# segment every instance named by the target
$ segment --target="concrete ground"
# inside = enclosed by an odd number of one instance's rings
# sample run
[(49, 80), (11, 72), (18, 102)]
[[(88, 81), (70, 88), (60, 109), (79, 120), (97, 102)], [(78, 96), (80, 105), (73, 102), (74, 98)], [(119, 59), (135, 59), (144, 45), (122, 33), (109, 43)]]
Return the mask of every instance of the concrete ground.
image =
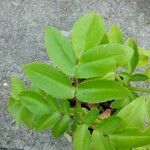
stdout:
[(40, 133), (36, 133), (23, 127), (16, 127), (14, 122), (7, 112), (7, 98), (9, 94), (10, 83), (9, 79), (10, 79), (11, 74), (16, 73), (22, 78), (23, 78), (21, 67), (24, 63), (31, 62), (36, 60), (41, 61), (48, 61), (45, 49), (43, 43), (43, 30), (46, 25), (51, 25), (55, 26), (61, 30), (69, 31), (77, 18), (81, 15), (92, 11), (96, 11), (103, 16), (109, 28), (112, 23), (118, 23), (122, 27), (123, 31), (126, 36), (135, 37), (142, 47), (150, 48), (150, 0), (0, 0), (0, 146), (0, 150), (5, 149), (9, 149), (13, 148), (15, 150), (19, 149), (30, 150), (71, 150), (72, 148), (71, 144), (63, 137), (57, 140), (52, 137), (49, 132)]

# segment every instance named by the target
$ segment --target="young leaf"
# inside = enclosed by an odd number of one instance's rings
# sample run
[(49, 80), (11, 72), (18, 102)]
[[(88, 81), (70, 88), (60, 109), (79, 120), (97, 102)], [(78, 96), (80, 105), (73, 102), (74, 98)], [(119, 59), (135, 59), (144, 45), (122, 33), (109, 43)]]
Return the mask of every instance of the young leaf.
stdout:
[(78, 86), (76, 90), (76, 96), (78, 100), (85, 102), (92, 103), (96, 103), (103, 102), (114, 99), (122, 99), (126, 98), (130, 96), (130, 93), (128, 89), (122, 86), (122, 85), (115, 81), (110, 80), (106, 80), (94, 79), (96, 80), (91, 80), (84, 82), (80, 83)]
[(18, 98), (19, 93), (26, 90), (26, 88), (22, 80), (21, 80), (16, 76), (12, 76), (11, 79), (11, 95), (14, 99), (19, 100), (19, 96)]
[(84, 124), (80, 125), (79, 125), (76, 130), (73, 137), (73, 149), (76, 150), (90, 150), (90, 146), (91, 136), (89, 129), (88, 131), (88, 126)]
[(73, 75), (74, 73), (74, 67), (76, 63), (76, 59), (73, 51), (69, 42), (56, 28), (52, 27), (47, 27), (45, 30), (45, 45), (47, 49), (48, 53), (49, 56), (56, 65), (58, 65), (59, 69), (63, 71), (65, 73), (69, 75)]
[(43, 90), (47, 93), (54, 97), (63, 98), (70, 98), (74, 97), (74, 90), (70, 81), (66, 76), (55, 68), (49, 65), (42, 63), (35, 62), (35, 63), (26, 64), (24, 67), (24, 71), (28, 77), (33, 83), (34, 84), (38, 87)]
[(22, 122), (21, 115), (22, 110), (24, 107), (20, 102), (11, 97), (9, 99), (8, 106), (8, 110), (11, 114), (15, 120), (17, 124), (21, 123)]
[(123, 44), (123, 35), (121, 30), (119, 26), (115, 24), (113, 24), (110, 29), (108, 33), (109, 42), (112, 43), (118, 43)]
[(138, 73), (140, 74), (135, 74), (131, 75), (130, 80), (131, 81), (146, 81), (150, 78), (146, 75), (144, 74), (142, 74)]
[(52, 130), (52, 132), (53, 136), (58, 137), (62, 135), (62, 133), (63, 135), (65, 131), (66, 133), (66, 131), (69, 127), (69, 119), (70, 119), (68, 115), (64, 115), (66, 116), (62, 116), (64, 117), (58, 121), (54, 126)]
[(53, 112), (55, 113), (44, 115), (46, 116), (40, 117), (42, 118), (38, 120), (36, 129), (40, 131), (42, 131), (48, 128), (52, 128), (60, 119), (60, 113), (58, 112)]
[(48, 105), (46, 100), (39, 94), (31, 91), (26, 91), (22, 92), (19, 94), (21, 101), (25, 107), (26, 106), (32, 113), (39, 115), (44, 115), (49, 113), (50, 111), (50, 109)]
[(136, 99), (127, 105), (118, 112), (117, 115), (118, 116), (122, 118), (122, 122), (121, 127), (138, 127), (142, 129), (144, 128), (146, 114), (147, 114), (145, 99), (144, 97), (140, 97)]
[(112, 117), (107, 118), (102, 121), (97, 127), (97, 128), (103, 135), (107, 135), (111, 134), (117, 130), (121, 123), (122, 119), (120, 117), (116, 116), (112, 116)]
[(108, 137), (104, 137), (101, 132), (97, 129), (95, 130), (94, 130), (92, 134), (91, 145), (91, 149), (89, 150), (115, 150), (115, 148), (107, 138)]
[(98, 45), (102, 38), (105, 32), (105, 25), (103, 20), (100, 16), (95, 13), (90, 13), (86, 15), (81, 17), (75, 24), (73, 27), (71, 37), (73, 49), (77, 58), (81, 58), (80, 57), (83, 53), (85, 51)]
[(113, 142), (111, 143), (114, 143), (117, 148), (134, 148), (143, 146), (149, 144), (150, 139), (150, 135), (145, 133), (143, 133), (137, 128), (126, 128), (113, 134), (109, 135), (109, 139)]
[(89, 125), (94, 122), (97, 118), (99, 114), (99, 110), (97, 109), (91, 109), (85, 117), (84, 122), (85, 124)]
[(78, 66), (77, 64), (76, 69), (75, 76), (79, 78), (89, 78), (94, 77), (103, 76), (113, 71), (119, 66), (124, 66), (128, 63), (131, 58), (133, 53), (133, 49), (127, 46), (119, 44), (107, 44), (105, 45), (100, 45), (94, 48), (89, 50), (83, 54), (80, 60)]
[(134, 71), (139, 61), (139, 56), (137, 44), (133, 39), (129, 38), (126, 43), (127, 43), (127, 45), (131, 47), (132, 49), (133, 47), (134, 53), (128, 65), (128, 70), (130, 74)]
[(52, 96), (48, 95), (47, 97), (47, 101), (50, 108), (51, 112), (56, 112), (60, 111), (60, 107), (57, 102), (57, 99), (53, 98)]

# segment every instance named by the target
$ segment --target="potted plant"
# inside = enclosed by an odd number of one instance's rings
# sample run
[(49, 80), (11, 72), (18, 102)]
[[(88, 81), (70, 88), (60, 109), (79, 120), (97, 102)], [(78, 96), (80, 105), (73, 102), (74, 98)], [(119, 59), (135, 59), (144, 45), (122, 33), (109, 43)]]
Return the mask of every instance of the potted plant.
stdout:
[[(149, 51), (139, 48), (135, 40), (131, 38), (127, 39), (124, 39), (121, 30), (118, 25), (112, 25), (109, 31), (106, 31), (105, 24), (102, 18), (97, 13), (90, 13), (82, 17), (74, 24), (70, 37), (66, 38), (55, 28), (50, 26), (45, 28), (45, 45), (48, 55), (53, 63), (49, 64), (38, 62), (29, 63), (24, 65), (23, 70), (26, 75), (31, 82), (30, 86), (26, 87), (22, 80), (21, 80), (16, 76), (12, 76), (11, 93), (8, 104), (8, 109), (15, 120), (17, 124), (23, 123), (29, 128), (39, 131), (50, 129), (54, 137), (60, 137), (65, 133), (69, 134), (72, 140), (74, 150), (129, 150), (141, 147), (146, 149), (150, 143), (150, 129), (149, 125), (150, 119), (150, 98), (147, 94), (150, 93), (150, 89), (141, 87), (138, 86), (137, 82), (145, 82), (149, 81), (150, 71), (148, 64), (148, 60), (150, 55)], [(136, 67), (142, 67), (142, 73), (137, 71)], [(147, 93), (145, 96), (141, 96), (141, 93)]]

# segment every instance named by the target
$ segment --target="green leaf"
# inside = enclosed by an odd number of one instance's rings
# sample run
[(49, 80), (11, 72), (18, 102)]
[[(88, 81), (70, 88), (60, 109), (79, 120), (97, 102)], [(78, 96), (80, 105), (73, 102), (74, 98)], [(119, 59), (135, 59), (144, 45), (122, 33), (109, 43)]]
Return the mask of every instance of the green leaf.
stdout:
[(70, 81), (66, 76), (55, 68), (49, 65), (42, 63), (35, 62), (35, 63), (26, 64), (24, 67), (24, 71), (28, 77), (33, 83), (35, 85), (41, 89), (45, 91), (45, 92), (54, 97), (63, 98), (70, 98), (74, 97), (74, 90)]
[(105, 33), (101, 41), (100, 42), (100, 46), (101, 44), (105, 44), (109, 43), (108, 35)]
[(88, 126), (84, 124), (80, 125), (79, 125), (76, 130), (73, 137), (73, 149), (76, 150), (90, 150), (90, 146), (91, 136), (89, 129), (88, 131)]
[(10, 96), (8, 103), (8, 110), (11, 114), (15, 120), (17, 124), (20, 124), (22, 122), (21, 117), (21, 113), (24, 107), (20, 102), (11, 97)]
[(150, 135), (146, 133), (142, 133), (138, 128), (127, 128), (125, 129), (124, 129), (113, 134), (109, 136), (109, 138), (112, 142), (113, 143), (117, 146), (115, 147), (122, 148), (134, 148), (139, 147), (150, 144)]
[(66, 100), (63, 100), (61, 105), (61, 109), (64, 114), (69, 114), (70, 108), (70, 103), (68, 99), (64, 99)]
[(96, 129), (97, 130), (94, 130), (92, 134), (91, 145), (91, 150), (115, 150), (114, 146), (113, 146), (109, 140), (105, 137), (104, 137), (100, 131)]
[(22, 80), (21, 80), (16, 76), (15, 75), (11, 77), (11, 95), (14, 99), (19, 100), (19, 96), (18, 98), (19, 93), (26, 90), (26, 88)]
[(54, 126), (52, 130), (52, 132), (53, 136), (58, 137), (65, 133), (66, 131), (69, 127), (69, 119), (70, 119), (68, 115), (64, 115), (66, 116), (62, 116), (64, 117), (58, 121)]
[(93, 123), (97, 118), (99, 114), (99, 110), (97, 109), (91, 109), (85, 117), (84, 122), (85, 124), (89, 125)]
[(132, 56), (133, 52), (132, 48), (129, 47), (124, 45), (118, 44), (108, 44), (104, 45), (100, 45), (94, 48), (89, 50), (83, 54), (80, 60), (78, 66), (77, 64), (76, 69), (75, 76), (79, 78), (88, 78), (102, 76), (106, 75), (108, 73), (115, 71), (115, 69), (119, 66), (124, 66), (128, 63)]
[(143, 48), (139, 48), (140, 55), (141, 53), (142, 55), (150, 57), (150, 50), (146, 50)]
[(23, 92), (22, 92), (19, 94), (21, 101), (25, 107), (26, 107), (33, 113), (39, 115), (44, 115), (49, 113), (50, 111), (50, 109), (47, 103), (46, 99), (43, 98), (40, 94), (30, 91), (25, 91)]
[(70, 42), (55, 28), (53, 27), (46, 27), (45, 32), (45, 45), (47, 49), (48, 54), (50, 58), (57, 66), (58, 64), (59, 69), (63, 71), (65, 73), (69, 75), (73, 75), (74, 73), (74, 67), (77, 61), (74, 54), (73, 50), (72, 50)]
[(116, 73), (115, 72), (111, 72), (107, 74), (100, 79), (112, 80), (115, 80)]
[(119, 26), (115, 24), (113, 24), (110, 29), (108, 33), (109, 42), (112, 43), (118, 43), (123, 44), (123, 35), (121, 30)]
[(108, 101), (114, 99), (122, 99), (126, 98), (130, 96), (130, 93), (128, 89), (122, 86), (122, 85), (115, 81), (110, 80), (106, 80), (94, 79), (96, 80), (91, 80), (84, 82), (80, 83), (77, 88), (76, 91), (76, 96), (78, 100), (85, 102), (92, 103), (96, 103)]
[(126, 43), (127, 43), (127, 45), (131, 47), (132, 49), (133, 47), (134, 53), (131, 59), (131, 60), (128, 65), (128, 69), (130, 74), (133, 73), (133, 72), (135, 69), (139, 61), (139, 56), (138, 49), (136, 41), (132, 40), (134, 39), (129, 38)]
[(37, 128), (36, 126), (37, 130), (42, 131), (48, 128), (52, 128), (60, 119), (60, 113), (58, 112), (53, 112), (55, 113), (44, 115), (46, 116), (41, 117), (41, 119), (39, 119), (37, 123)]
[(47, 101), (50, 108), (51, 112), (55, 112), (60, 111), (60, 107), (57, 102), (57, 99), (53, 98), (52, 96), (48, 95), (47, 97)]
[(29, 89), (29, 90), (37, 93), (44, 97), (46, 97), (46, 93), (44, 91), (32, 84), (31, 85)]
[(131, 98), (125, 98), (127, 99), (116, 100), (118, 101), (113, 101), (110, 106), (111, 108), (116, 109), (120, 109), (124, 107), (130, 103), (131, 102)]
[(80, 58), (84, 51), (85, 51), (98, 45), (101, 40), (102, 39), (105, 32), (105, 25), (103, 20), (100, 16), (95, 13), (90, 13), (88, 14), (83, 16), (77, 21), (73, 27), (71, 35), (72, 46), (74, 51), (77, 58)]
[(139, 55), (139, 66), (142, 67), (143, 67), (148, 64), (149, 60), (149, 55), (146, 53), (149, 52), (143, 49), (144, 48), (140, 48), (138, 49)]
[(148, 67), (145, 71), (145, 75), (147, 75), (150, 79), (150, 67)]
[(145, 112), (144, 110), (145, 114), (145, 123), (148, 123), (149, 126), (150, 122), (150, 96), (146, 96), (148, 97), (145, 97)]
[(22, 109), (21, 116), (22, 121), (27, 127), (32, 129), (32, 128), (36, 129), (37, 122), (40, 118), (41, 116), (36, 115), (32, 113), (25, 107)]
[(144, 97), (140, 97), (136, 99), (127, 105), (118, 112), (117, 115), (118, 116), (122, 118), (122, 122), (121, 127), (138, 127), (142, 129), (145, 127), (145, 121), (146, 117), (145, 119), (147, 113), (145, 99)]
[(108, 135), (114, 133), (119, 127), (121, 123), (122, 119), (120, 117), (116, 116), (112, 116), (110, 117), (109, 117), (103, 120), (97, 127), (98, 130), (104, 135)]
[(131, 81), (147, 81), (149, 78), (147, 75), (138, 73), (139, 74), (135, 74), (131, 75), (130, 80)]

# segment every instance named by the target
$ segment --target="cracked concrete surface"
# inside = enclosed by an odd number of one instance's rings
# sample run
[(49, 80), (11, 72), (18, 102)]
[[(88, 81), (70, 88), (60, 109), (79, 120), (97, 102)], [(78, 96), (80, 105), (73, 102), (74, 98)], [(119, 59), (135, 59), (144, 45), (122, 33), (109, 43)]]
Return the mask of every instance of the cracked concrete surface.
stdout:
[(25, 63), (37, 60), (38, 61), (49, 61), (45, 51), (43, 43), (43, 30), (46, 25), (51, 25), (55, 26), (61, 30), (69, 31), (77, 18), (83, 14), (88, 13), (86, 12), (96, 11), (103, 16), (106, 22), (108, 27), (113, 23), (118, 23), (122, 28), (125, 35), (126, 36), (134, 37), (139, 43), (141, 47), (150, 48), (150, 0), (114, 0), (116, 1), (108, 0), (47, 0), (0, 0), (0, 145), (1, 149), (10, 149), (12, 148), (16, 150), (18, 149), (31, 150), (71, 150), (72, 148), (71, 144), (63, 137), (57, 140), (52, 137), (48, 131), (43, 133), (36, 133), (21, 126), (20, 127), (16, 127), (14, 122), (7, 112), (7, 97), (8, 97), (10, 88), (9, 87), (10, 83), (9, 81), (11, 74), (16, 73), (22, 78), (24, 79), (21, 69), (21, 66)]

